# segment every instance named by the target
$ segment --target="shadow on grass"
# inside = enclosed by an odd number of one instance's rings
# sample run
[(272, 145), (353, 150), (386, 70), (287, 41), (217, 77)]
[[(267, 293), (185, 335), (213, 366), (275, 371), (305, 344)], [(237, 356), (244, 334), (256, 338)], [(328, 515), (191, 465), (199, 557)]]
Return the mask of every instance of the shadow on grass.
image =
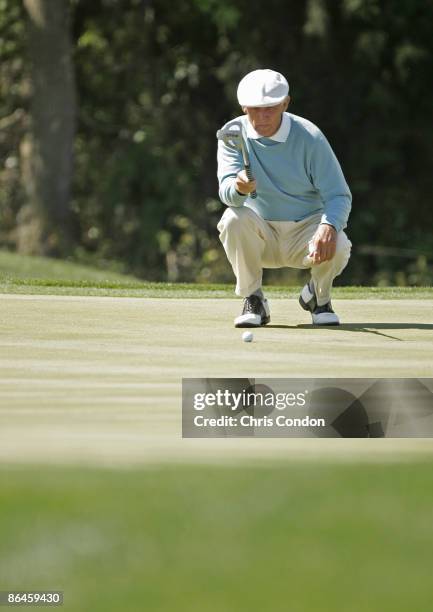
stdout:
[(433, 324), (415, 323), (349, 323), (347, 324), (342, 324), (337, 326), (333, 325), (328, 325), (318, 326), (311, 324), (287, 325), (267, 325), (268, 328), (295, 329), (313, 329), (318, 330), (323, 329), (339, 331), (343, 331), (360, 332), (374, 334), (400, 341), (405, 341), (402, 339), (383, 333), (377, 330), (402, 330), (406, 329), (423, 330), (433, 330)]

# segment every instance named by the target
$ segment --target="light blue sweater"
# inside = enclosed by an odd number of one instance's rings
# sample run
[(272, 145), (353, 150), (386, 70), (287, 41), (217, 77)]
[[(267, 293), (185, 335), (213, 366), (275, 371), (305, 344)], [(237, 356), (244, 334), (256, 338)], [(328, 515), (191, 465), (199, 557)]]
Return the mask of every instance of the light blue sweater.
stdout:
[(281, 142), (265, 137), (254, 138), (245, 136), (254, 132), (246, 115), (235, 118), (244, 125), (244, 136), (249, 153), (252, 171), (257, 183), (257, 199), (242, 195), (235, 190), (234, 182), (236, 175), (243, 167), (241, 153), (219, 140), (218, 147), (218, 170), (219, 194), (223, 203), (231, 207), (247, 206), (263, 218), (272, 221), (297, 221), (322, 211), (321, 222), (332, 225), (339, 231), (345, 228), (351, 208), (351, 194), (338, 161), (332, 149), (322, 132), (310, 121), (290, 113), (285, 113), (283, 120), (289, 132), (285, 141)]

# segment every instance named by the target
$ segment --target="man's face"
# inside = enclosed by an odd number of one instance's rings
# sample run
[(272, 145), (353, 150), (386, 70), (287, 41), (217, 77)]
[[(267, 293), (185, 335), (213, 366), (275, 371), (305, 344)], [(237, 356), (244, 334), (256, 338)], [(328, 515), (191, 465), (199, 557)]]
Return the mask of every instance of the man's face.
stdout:
[(281, 123), (282, 113), (287, 110), (290, 99), (289, 95), (286, 100), (279, 104), (274, 106), (262, 107), (242, 107), (244, 112), (248, 116), (249, 120), (257, 133), (264, 137), (269, 137), (276, 133), (279, 128)]

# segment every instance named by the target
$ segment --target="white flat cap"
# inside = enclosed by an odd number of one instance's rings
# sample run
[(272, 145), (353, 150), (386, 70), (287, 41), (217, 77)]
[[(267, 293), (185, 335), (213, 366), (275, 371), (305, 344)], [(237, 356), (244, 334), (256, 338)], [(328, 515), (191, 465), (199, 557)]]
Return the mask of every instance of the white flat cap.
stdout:
[(279, 104), (286, 98), (289, 92), (289, 86), (285, 77), (281, 74), (275, 71), (268, 69), (259, 69), (248, 73), (240, 82), (238, 86), (237, 93), (238, 101), (241, 106), (255, 107), (272, 106)]

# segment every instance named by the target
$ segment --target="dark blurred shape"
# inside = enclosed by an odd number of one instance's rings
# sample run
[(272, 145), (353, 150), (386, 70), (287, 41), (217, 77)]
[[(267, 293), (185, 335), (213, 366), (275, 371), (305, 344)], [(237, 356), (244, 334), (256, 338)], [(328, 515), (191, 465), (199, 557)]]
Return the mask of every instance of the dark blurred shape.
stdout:
[(28, 201), (19, 214), (18, 249), (25, 253), (64, 256), (69, 255), (74, 245), (73, 218), (71, 203), (71, 193), (73, 162), (73, 147), (75, 132), (76, 100), (73, 49), (70, 32), (70, 5), (68, 0), (23, 0), (28, 18), (29, 85), (31, 94), (29, 130), (21, 146), (22, 178)]
[(317, 418), (325, 418), (328, 427), (319, 429), (311, 428), (311, 431), (316, 435), (322, 437), (335, 437), (335, 431), (342, 437), (368, 437), (368, 416), (361, 402), (351, 393), (343, 389), (335, 387), (324, 387), (312, 391), (310, 398), (310, 416)]

